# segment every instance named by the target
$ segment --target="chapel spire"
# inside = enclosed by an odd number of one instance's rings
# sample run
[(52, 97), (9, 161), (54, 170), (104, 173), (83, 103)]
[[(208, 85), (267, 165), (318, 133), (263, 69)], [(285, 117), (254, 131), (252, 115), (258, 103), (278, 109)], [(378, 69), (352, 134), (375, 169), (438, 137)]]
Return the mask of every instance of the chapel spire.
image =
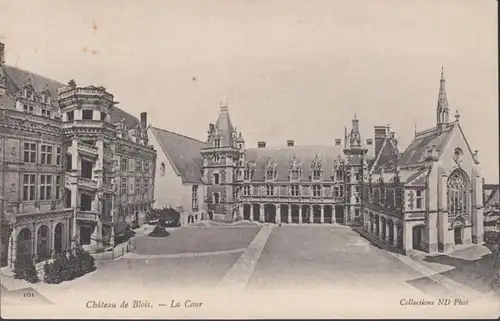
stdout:
[(437, 126), (441, 128), (444, 125), (448, 123), (448, 113), (449, 113), (447, 97), (445, 86), (445, 82), (444, 73), (443, 67), (442, 66), (441, 73), (440, 86), (439, 90), (437, 107), (436, 112), (437, 119), (436, 122)]

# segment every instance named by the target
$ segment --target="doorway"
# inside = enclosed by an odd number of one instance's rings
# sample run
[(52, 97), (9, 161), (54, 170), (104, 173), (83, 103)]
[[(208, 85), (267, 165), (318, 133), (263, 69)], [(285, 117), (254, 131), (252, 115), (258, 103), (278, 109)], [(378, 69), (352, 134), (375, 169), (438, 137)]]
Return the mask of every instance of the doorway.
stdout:
[(459, 226), (454, 228), (454, 235), (455, 245), (462, 245), (463, 243), (463, 230), (462, 226)]
[(422, 238), (423, 227), (424, 226), (421, 225), (413, 227), (412, 239), (413, 241), (413, 249), (420, 250), (422, 250), (422, 248), (421, 244)]

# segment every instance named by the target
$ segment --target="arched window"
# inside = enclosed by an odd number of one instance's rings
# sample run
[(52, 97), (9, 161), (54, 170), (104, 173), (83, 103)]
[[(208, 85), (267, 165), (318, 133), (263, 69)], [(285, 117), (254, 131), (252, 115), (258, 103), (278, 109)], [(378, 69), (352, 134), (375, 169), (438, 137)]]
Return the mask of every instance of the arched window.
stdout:
[(220, 197), (219, 193), (214, 193), (213, 196), (213, 200), (214, 204), (219, 204), (220, 202)]
[(162, 162), (160, 166), (160, 176), (165, 176), (165, 164)]
[(466, 219), (468, 218), (469, 191), (468, 190), (468, 179), (462, 171), (456, 170), (449, 176), (447, 184), (447, 194), (448, 200), (449, 220), (454, 221), (459, 215)]
[(220, 175), (218, 173), (215, 173), (214, 175), (213, 173), (213, 177), (214, 185), (219, 185), (220, 183)]

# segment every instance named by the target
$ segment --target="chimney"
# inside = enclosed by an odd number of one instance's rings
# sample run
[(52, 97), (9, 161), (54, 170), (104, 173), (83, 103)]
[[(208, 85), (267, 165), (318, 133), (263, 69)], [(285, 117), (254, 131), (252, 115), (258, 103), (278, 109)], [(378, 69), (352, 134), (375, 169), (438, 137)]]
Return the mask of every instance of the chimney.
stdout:
[(142, 112), (140, 115), (140, 120), (141, 126), (143, 129), (147, 128), (147, 114), (146, 112)]
[(374, 126), (374, 135), (375, 141), (374, 156), (376, 157), (382, 146), (387, 134), (387, 126)]
[[(287, 140), (287, 146), (289, 147), (293, 147), (294, 145), (294, 140)], [(265, 144), (264, 142), (264, 146), (265, 148)]]
[(370, 139), (366, 139), (367, 154), (368, 158), (374, 158), (374, 149), (373, 139), (369, 138)]
[(266, 142), (262, 141), (259, 141), (258, 144), (258, 148), (265, 148), (266, 146)]
[(340, 146), (341, 144), (341, 139), (335, 139), (335, 146)]

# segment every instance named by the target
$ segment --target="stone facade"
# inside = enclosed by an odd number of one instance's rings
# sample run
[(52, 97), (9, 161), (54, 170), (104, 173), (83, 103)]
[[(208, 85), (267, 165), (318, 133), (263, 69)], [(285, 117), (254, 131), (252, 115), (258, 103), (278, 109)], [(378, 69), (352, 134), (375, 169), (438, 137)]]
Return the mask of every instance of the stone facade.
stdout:
[[(72, 80), (67, 87), (56, 81), (5, 64), (3, 51), (4, 45), (0, 44), (0, 156), (0, 189), (2, 197), (2, 265), (13, 266), (16, 258), (22, 255), (32, 256), (37, 262), (69, 247), (72, 240), (85, 244), (91, 243), (96, 248), (114, 244), (114, 236), (124, 230), (126, 224), (133, 225), (144, 220), (144, 213), (150, 208), (153, 201), (154, 174), (156, 151), (147, 145), (146, 124), (146, 114), (141, 115), (141, 122), (114, 106), (113, 96), (102, 87), (78, 87)], [(118, 165), (123, 157), (138, 162), (123, 171)], [(119, 185), (126, 177), (127, 195), (120, 194)], [(115, 121), (122, 116), (137, 125), (128, 129), (126, 121)], [(136, 186), (132, 185), (137, 179), (141, 182)]]
[[(411, 254), (418, 250), (430, 253), (450, 251), (458, 247), (472, 243), (479, 244), (483, 242), (484, 229), (483, 222), (483, 178), (480, 172), (477, 151), (472, 152), (459, 123), (459, 114), (455, 114), (455, 121), (448, 121), (448, 106), (445, 88), (445, 81), (442, 75), (438, 99), (436, 127), (415, 134), (415, 138), (402, 155), (395, 151), (394, 155), (383, 162), (375, 162), (372, 167), (366, 180), (364, 194), (364, 228), (383, 242), (406, 254)], [(383, 139), (390, 142), (390, 134)]]

